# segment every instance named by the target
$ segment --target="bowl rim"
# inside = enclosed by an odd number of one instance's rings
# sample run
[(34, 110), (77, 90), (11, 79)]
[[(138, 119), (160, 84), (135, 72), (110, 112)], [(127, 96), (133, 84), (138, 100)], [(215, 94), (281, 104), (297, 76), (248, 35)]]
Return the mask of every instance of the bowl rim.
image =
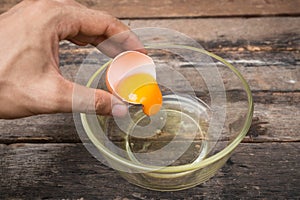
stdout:
[[(201, 53), (205, 54), (219, 61), (228, 67), (240, 80), (247, 94), (248, 105), (248, 109), (245, 122), (242, 129), (236, 138), (223, 149), (210, 157), (206, 158), (200, 162), (196, 163), (187, 164), (176, 166), (154, 166), (143, 164), (136, 164), (113, 153), (100, 143), (96, 139), (93, 135), (88, 123), (87, 122), (87, 113), (80, 113), (80, 118), (84, 129), (89, 138), (94, 146), (103, 154), (107, 157), (127, 167), (142, 171), (151, 172), (155, 171), (157, 173), (172, 173), (188, 171), (193, 171), (197, 169), (203, 168), (221, 159), (226, 155), (230, 154), (237, 146), (243, 139), (247, 133), (251, 125), (253, 114), (253, 110), (254, 110), (252, 93), (248, 84), (240, 72), (232, 65), (224, 59), (217, 55), (208, 51), (194, 47), (190, 46), (173, 44), (166, 43), (164, 44), (147, 45), (146, 48), (155, 48), (159, 47), (168, 46), (168, 48), (182, 48), (187, 49)], [(110, 64), (112, 60), (109, 60), (96, 71), (90, 78), (85, 87), (90, 87), (95, 78)]]

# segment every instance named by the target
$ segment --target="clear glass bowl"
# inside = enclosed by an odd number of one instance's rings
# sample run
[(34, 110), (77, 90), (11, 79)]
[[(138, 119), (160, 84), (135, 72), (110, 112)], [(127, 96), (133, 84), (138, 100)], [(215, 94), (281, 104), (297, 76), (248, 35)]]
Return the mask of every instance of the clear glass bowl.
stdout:
[[(87, 148), (97, 159), (115, 169), (129, 182), (142, 187), (154, 190), (167, 191), (181, 190), (195, 186), (209, 179), (224, 165), (231, 154), (245, 136), (250, 126), (253, 113), (253, 105), (251, 93), (248, 85), (240, 73), (229, 63), (218, 56), (199, 48), (180, 44), (172, 44), (159, 42), (147, 46), (149, 56), (153, 58), (157, 68), (157, 80), (161, 87), (164, 100), (163, 108), (153, 119), (144, 115), (139, 106), (129, 106), (130, 114), (126, 119), (88, 114), (80, 114), (80, 122), (84, 130), (80, 137)], [(105, 71), (110, 61), (108, 61), (88, 78), (87, 87), (100, 88), (106, 90), (105, 81)]]

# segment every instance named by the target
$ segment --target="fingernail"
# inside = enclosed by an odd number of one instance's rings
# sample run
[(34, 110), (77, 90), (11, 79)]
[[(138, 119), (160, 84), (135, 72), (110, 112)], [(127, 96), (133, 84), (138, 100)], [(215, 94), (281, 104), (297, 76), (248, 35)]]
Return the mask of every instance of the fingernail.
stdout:
[(113, 106), (112, 111), (112, 115), (118, 117), (120, 117), (125, 116), (128, 110), (127, 106), (123, 104), (117, 104)]

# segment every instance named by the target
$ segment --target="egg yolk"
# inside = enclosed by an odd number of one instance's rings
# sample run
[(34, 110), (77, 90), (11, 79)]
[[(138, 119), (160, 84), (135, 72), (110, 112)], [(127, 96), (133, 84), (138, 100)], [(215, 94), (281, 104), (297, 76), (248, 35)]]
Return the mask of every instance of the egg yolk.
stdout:
[(139, 74), (135, 74), (127, 77), (122, 80), (117, 84), (116, 91), (120, 97), (124, 98), (127, 101), (131, 103), (140, 104), (144, 105), (143, 106), (143, 111), (146, 115), (150, 116), (156, 114), (160, 109), (162, 105), (162, 95), (159, 87), (156, 81), (151, 75), (145, 73), (141, 73)]

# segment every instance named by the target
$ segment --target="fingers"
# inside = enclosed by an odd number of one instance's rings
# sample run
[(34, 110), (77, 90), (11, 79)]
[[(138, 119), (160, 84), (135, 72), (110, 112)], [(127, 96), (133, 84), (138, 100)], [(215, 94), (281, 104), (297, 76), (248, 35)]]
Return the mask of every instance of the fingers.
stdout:
[[(146, 53), (143, 45), (135, 34), (124, 24), (116, 18), (104, 12), (89, 9), (70, 0), (63, 0), (61, 1), (65, 6), (60, 18), (60, 22), (56, 29), (60, 40), (67, 39), (79, 45), (91, 44), (95, 46), (110, 57), (113, 57), (125, 50), (137, 50), (141, 52)], [(127, 106), (117, 98), (105, 91), (88, 88), (71, 82), (73, 90), (65, 91), (70, 94), (63, 108), (62, 106), (58, 112), (95, 112), (101, 115), (109, 115), (122, 116), (127, 113)]]
[(124, 24), (116, 18), (104, 12), (94, 10), (83, 7), (75, 6), (67, 6), (66, 9), (65, 16), (61, 16), (62, 23), (57, 28), (60, 40), (68, 39), (76, 44), (82, 45), (91, 44), (97, 46), (106, 39), (110, 38), (108, 43), (107, 41), (105, 45), (100, 45), (98, 48), (105, 53), (112, 57), (121, 52), (125, 50), (136, 50), (141, 52), (146, 53), (146, 51), (136, 35)]
[[(91, 113), (95, 113), (99, 115), (111, 115), (120, 117), (125, 115), (127, 112), (127, 106), (121, 101), (117, 98), (111, 94), (103, 90), (88, 88), (78, 84), (69, 82), (71, 83), (68, 84), (72, 84), (72, 87), (65, 87), (73, 89), (68, 89), (63, 93), (68, 94), (66, 99), (64, 104), (60, 107), (58, 112), (76, 112)], [(64, 98), (67, 96), (64, 94)]]
[(128, 30), (114, 35), (107, 39), (97, 45), (97, 48), (105, 54), (111, 57), (114, 57), (124, 51), (132, 50), (134, 51), (138, 51), (146, 54), (147, 52), (144, 48), (142, 44), (134, 33)]

